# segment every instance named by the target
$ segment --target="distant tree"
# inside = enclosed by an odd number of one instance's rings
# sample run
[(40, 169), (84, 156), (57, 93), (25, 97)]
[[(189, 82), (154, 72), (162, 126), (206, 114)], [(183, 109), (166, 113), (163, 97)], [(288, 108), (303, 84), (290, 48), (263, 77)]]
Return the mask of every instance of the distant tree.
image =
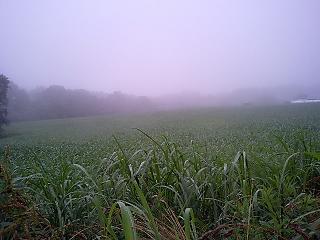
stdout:
[(5, 75), (1, 74), (0, 77), (0, 131), (1, 133), (3, 129), (3, 125), (7, 124), (8, 123), (7, 116), (8, 110), (7, 112), (8, 102), (7, 95), (9, 84), (8, 76), (7, 78)]
[(8, 115), (7, 117), (9, 121), (14, 121), (29, 120), (30, 118), (30, 112), (29, 114), (30, 108), (30, 98), (28, 92), (15, 84), (11, 81), (10, 82), (9, 87), (7, 95), (8, 102), (8, 106), (7, 111), (8, 111)]

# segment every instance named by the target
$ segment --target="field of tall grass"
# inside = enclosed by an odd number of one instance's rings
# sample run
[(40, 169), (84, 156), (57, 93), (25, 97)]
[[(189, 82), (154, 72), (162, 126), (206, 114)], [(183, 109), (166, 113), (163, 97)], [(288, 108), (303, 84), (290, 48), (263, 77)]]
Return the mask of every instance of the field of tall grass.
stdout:
[(176, 112), (166, 112), (133, 116), (98, 117), (15, 123), (8, 127), (6, 134), (0, 141), (1, 152), (0, 181), (0, 239), (173, 239), (320, 239), (320, 104), (292, 105), (273, 107), (188, 110)]

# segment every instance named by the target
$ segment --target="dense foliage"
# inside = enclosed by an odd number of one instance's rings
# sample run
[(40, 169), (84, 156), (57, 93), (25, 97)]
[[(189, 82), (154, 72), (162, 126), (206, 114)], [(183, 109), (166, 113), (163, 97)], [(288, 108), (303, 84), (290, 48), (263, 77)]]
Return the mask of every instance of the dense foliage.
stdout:
[(1, 204), (0, 213), (3, 217), (0, 232), (3, 236), (38, 239), (48, 238), (63, 239), (213, 239), (320, 239), (320, 213), (320, 105), (310, 105), (255, 108), (213, 109), (154, 114), (126, 117), (102, 117), (19, 123), (14, 124), (8, 129), (9, 137), (1, 140)]

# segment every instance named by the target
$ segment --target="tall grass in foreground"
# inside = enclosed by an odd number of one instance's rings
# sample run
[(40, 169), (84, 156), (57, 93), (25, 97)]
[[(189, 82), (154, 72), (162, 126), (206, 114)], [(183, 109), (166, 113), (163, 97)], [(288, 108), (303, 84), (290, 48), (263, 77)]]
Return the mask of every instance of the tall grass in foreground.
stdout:
[[(5, 216), (1, 223), (0, 234), (6, 239), (16, 236), (28, 238), (87, 239), (204, 239), (320, 239), (320, 233), (320, 159), (318, 143), (309, 142), (305, 139), (299, 140), (300, 144), (291, 147), (279, 138), (279, 144), (283, 145), (283, 153), (274, 153), (274, 159), (252, 159), (243, 151), (238, 152), (234, 158), (228, 162), (217, 159), (209, 159), (193, 141), (187, 146), (181, 146), (167, 138), (156, 139), (139, 130), (151, 143), (147, 146), (142, 146), (138, 149), (132, 149), (114, 137), (117, 147), (113, 154), (102, 160), (79, 162), (60, 154), (49, 162), (42, 162), (35, 153), (25, 165), (27, 169), (21, 174), (10, 178), (9, 169), (14, 173), (18, 172), (8, 150), (4, 156), (5, 163), (1, 164), (1, 216)], [(15, 209), (18, 198), (25, 199), (24, 207)]]

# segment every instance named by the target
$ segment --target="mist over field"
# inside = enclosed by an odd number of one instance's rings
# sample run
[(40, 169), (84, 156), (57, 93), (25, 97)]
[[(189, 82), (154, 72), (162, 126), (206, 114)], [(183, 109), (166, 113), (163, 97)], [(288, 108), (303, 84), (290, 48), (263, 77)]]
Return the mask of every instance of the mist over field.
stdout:
[(319, 97), (320, 67), (320, 35), (319, 20), (320, 3), (316, 0), (304, 1), (296, 0), (274, 1), (259, 1), (249, 0), (241, 1), (205, 0), (198, 2), (189, 0), (163, 1), (140, 0), (136, 1), (61, 1), (46, 1), (32, 0), (28, 1), (4, 0), (0, 2), (0, 27), (2, 36), (0, 40), (0, 71), (21, 88), (31, 90), (37, 87), (62, 86), (68, 89), (85, 89), (90, 91), (111, 93), (118, 91), (131, 95), (154, 97), (167, 106), (171, 101), (177, 105), (175, 99), (185, 99), (183, 104), (189, 105), (194, 100), (194, 105), (211, 105), (231, 102), (236, 104), (238, 97), (240, 102), (268, 101), (275, 102), (305, 96), (314, 98)]
[(54, 1), (48, 2), (32, 0), (30, 1), (0, 1), (0, 27), (2, 34), (0, 41), (0, 72), (8, 76), (11, 83), (9, 94), (9, 120), (45, 119), (120, 113), (134, 113), (197, 107), (283, 104), (298, 99), (320, 99), (320, 37), (319, 18), (320, 2), (315, 0), (304, 2), (296, 0), (258, 2), (253, 0), (237, 1), (157, 1), (140, 0), (136, 1)]

